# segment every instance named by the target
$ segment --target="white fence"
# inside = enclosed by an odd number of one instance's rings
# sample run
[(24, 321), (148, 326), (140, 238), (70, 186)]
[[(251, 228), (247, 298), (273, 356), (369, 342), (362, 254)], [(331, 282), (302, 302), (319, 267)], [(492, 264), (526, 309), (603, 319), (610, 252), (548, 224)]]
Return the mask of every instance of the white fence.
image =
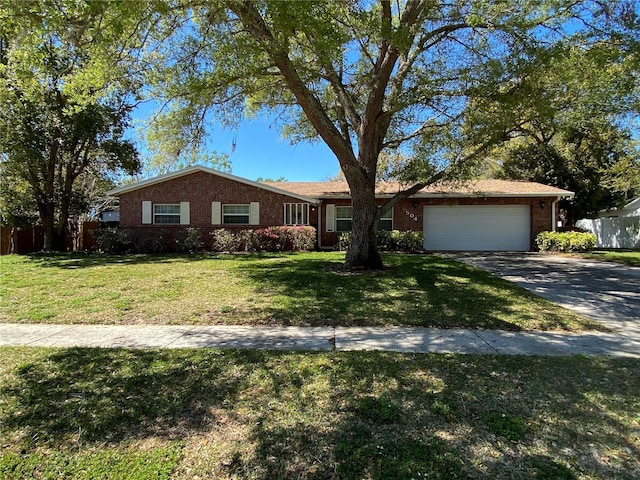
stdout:
[(596, 247), (603, 248), (640, 248), (640, 217), (636, 216), (630, 216), (628, 217), (618, 217), (594, 219), (583, 219), (576, 222), (576, 226), (589, 231), (595, 234), (597, 239), (596, 243)]

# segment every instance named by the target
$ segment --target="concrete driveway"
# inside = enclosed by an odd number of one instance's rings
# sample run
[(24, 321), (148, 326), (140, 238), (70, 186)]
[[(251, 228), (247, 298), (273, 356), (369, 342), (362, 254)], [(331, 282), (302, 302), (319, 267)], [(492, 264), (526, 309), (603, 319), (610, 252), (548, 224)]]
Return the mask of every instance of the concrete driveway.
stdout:
[(453, 253), (446, 256), (485, 270), (521, 286), (542, 297), (583, 315), (600, 321), (618, 333), (640, 338), (640, 268), (611, 263), (539, 253)]

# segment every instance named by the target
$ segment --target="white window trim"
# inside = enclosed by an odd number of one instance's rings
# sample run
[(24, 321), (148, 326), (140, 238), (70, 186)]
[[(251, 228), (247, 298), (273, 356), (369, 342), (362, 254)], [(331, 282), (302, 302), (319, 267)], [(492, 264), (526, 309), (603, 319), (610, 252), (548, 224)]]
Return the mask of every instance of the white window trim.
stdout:
[[(227, 224), (224, 217), (247, 217), (247, 223), (227, 223), (230, 225), (247, 225), (251, 224), (251, 204), (222, 204), (222, 223)], [(225, 207), (239, 207), (237, 206), (246, 207), (248, 210), (246, 214), (242, 213), (243, 214), (235, 213), (225, 213)]]
[[(310, 220), (309, 215), (310, 209), (308, 203), (286, 203), (283, 205), (284, 219), (284, 225), (291, 226), (310, 225)], [(302, 217), (302, 222), (298, 222), (296, 221), (299, 215)], [(286, 214), (288, 209), (288, 215)]]
[[(352, 231), (350, 230), (339, 230), (338, 227), (338, 222), (340, 221), (344, 221), (348, 220), (348, 221), (352, 222), (353, 210), (353, 209), (352, 205), (338, 205), (335, 209), (335, 219), (336, 231), (339, 232), (343, 232)], [(339, 216), (339, 211), (344, 208), (348, 208), (351, 209), (351, 214), (349, 217), (345, 217)]]
[[(181, 216), (182, 209), (180, 208), (181, 204), (179, 203), (157, 203), (152, 205), (152, 212), (153, 224), (158, 225), (181, 225), (182, 215)], [(160, 206), (177, 206), (179, 209), (178, 213), (156, 213), (156, 207)], [(168, 223), (160, 223), (156, 221), (156, 216), (178, 216), (180, 219), (176, 222)]]
[[(339, 205), (335, 207), (335, 212), (334, 216), (335, 220), (335, 230), (341, 232), (351, 231), (349, 230), (337, 230), (338, 220), (348, 220), (353, 222), (353, 205)], [(351, 217), (338, 217), (338, 209), (346, 207), (351, 208)], [(393, 208), (391, 208), (385, 215), (378, 220), (391, 220), (391, 230), (393, 230), (394, 221), (393, 216)]]
[(390, 220), (391, 222), (391, 229), (389, 230), (393, 230), (394, 226), (394, 220), (393, 216), (394, 208), (393, 206), (385, 215), (387, 215), (380, 218), (379, 220)]
[(326, 232), (336, 232), (336, 204), (326, 204)]

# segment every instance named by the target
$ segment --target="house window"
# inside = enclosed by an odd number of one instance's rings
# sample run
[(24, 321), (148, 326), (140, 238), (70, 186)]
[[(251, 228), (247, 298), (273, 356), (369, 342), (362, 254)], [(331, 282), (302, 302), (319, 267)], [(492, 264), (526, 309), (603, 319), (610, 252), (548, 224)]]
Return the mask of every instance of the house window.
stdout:
[[(340, 232), (351, 231), (352, 227), (352, 206), (336, 206), (336, 231)], [(391, 231), (393, 229), (392, 210), (382, 216), (378, 223), (378, 229), (381, 230)]]
[(181, 217), (180, 214), (180, 204), (154, 204), (154, 224), (161, 224), (165, 225), (176, 224), (180, 224)]
[(309, 225), (309, 204), (303, 203), (292, 203), (290, 204), (284, 204), (284, 225)]
[(378, 230), (382, 230), (389, 231), (393, 230), (393, 209), (390, 209), (392, 210), (384, 214), (380, 219), (378, 223)]
[(336, 206), (336, 231), (341, 232), (351, 231), (352, 227), (352, 206)]
[(249, 203), (244, 205), (223, 205), (223, 224), (250, 224), (250, 207)]

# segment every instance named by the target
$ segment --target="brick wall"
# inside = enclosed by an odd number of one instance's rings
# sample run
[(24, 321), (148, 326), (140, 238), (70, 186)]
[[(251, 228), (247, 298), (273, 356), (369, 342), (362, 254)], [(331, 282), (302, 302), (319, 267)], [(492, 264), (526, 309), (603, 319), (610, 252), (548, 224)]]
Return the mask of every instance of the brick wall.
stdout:
[[(294, 197), (277, 193), (205, 172), (195, 172), (122, 194), (120, 198), (120, 227), (134, 229), (152, 236), (154, 231), (168, 231), (172, 233), (185, 226), (149, 225), (142, 225), (142, 201), (149, 201), (153, 203), (171, 203), (190, 202), (190, 226), (202, 228), (205, 233), (217, 228), (236, 230), (282, 225), (284, 221), (283, 204), (288, 203), (304, 203)], [(393, 212), (393, 229), (423, 231), (423, 210), (425, 205), (529, 205), (531, 213), (531, 246), (533, 250), (535, 236), (542, 231), (552, 229), (552, 211), (553, 197), (521, 198), (469, 197), (471, 198), (404, 199), (395, 206)], [(247, 204), (251, 202), (259, 202), (259, 225), (211, 225), (211, 202), (220, 202), (224, 204)], [(319, 210), (315, 205), (310, 205), (310, 224), (317, 228), (320, 215), (321, 245), (326, 248), (337, 244), (338, 232), (326, 232), (326, 204), (333, 204), (337, 206), (352, 204), (347, 198), (338, 200), (324, 200)]]
[[(529, 205), (531, 213), (530, 234), (530, 249), (535, 249), (535, 238), (538, 232), (552, 230), (552, 207), (555, 197), (517, 198), (473, 197), (469, 198), (444, 198), (422, 199), (406, 199), (398, 203), (393, 210), (393, 228), (400, 231), (412, 230), (423, 232), (423, 216), (424, 206), (431, 205)], [(324, 200), (321, 211), (323, 231), (321, 239), (323, 248), (336, 245), (339, 233), (325, 232), (326, 210), (326, 204), (345, 205), (350, 205), (350, 200)]]
[[(220, 202), (224, 204), (247, 204), (251, 202), (259, 202), (259, 217), (260, 223), (249, 228), (261, 228), (270, 226), (283, 225), (284, 221), (283, 204), (288, 203), (305, 203), (296, 198), (276, 193), (204, 172), (194, 172), (189, 174), (125, 193), (120, 195), (120, 227), (127, 228), (162, 229), (173, 228), (166, 225), (142, 225), (142, 201), (176, 204), (182, 202), (190, 202), (190, 226), (208, 229), (220, 228), (241, 229), (250, 227), (246, 225), (240, 226), (217, 225), (213, 226), (211, 220), (211, 202)], [(317, 227), (317, 210), (314, 205), (310, 205), (310, 224)]]

